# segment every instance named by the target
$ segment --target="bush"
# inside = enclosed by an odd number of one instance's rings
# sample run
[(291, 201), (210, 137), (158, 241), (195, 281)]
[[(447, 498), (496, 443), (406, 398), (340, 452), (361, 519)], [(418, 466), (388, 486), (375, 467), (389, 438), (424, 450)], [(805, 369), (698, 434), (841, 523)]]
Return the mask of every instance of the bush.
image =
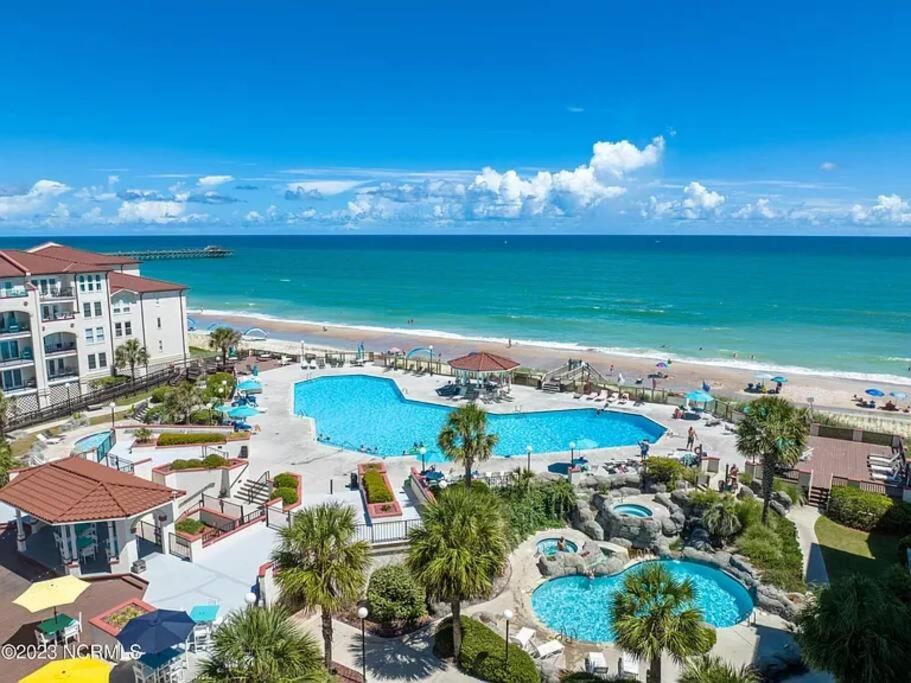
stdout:
[(296, 487), (279, 487), (274, 489), (273, 490), (271, 498), (281, 498), (284, 505), (292, 505), (298, 502), (298, 495)]
[(208, 454), (202, 461), (203, 466), (210, 468), (214, 468), (223, 466), (228, 463), (227, 459), (219, 455), (215, 454)]
[(685, 467), (681, 462), (675, 459), (671, 458), (656, 456), (651, 456), (645, 459), (645, 468), (647, 477), (656, 482), (668, 485), (672, 485), (683, 478)]
[[(217, 372), (206, 377), (206, 382), (205, 395), (208, 400), (215, 400), (221, 402), (225, 402), (233, 396), (236, 384), (236, 380), (233, 374), (224, 372)], [(225, 387), (226, 391), (219, 393), (219, 391), (222, 387), (222, 381), (226, 381), (227, 385)]]
[(203, 425), (210, 425), (217, 424), (219, 420), (219, 413), (209, 409), (198, 409), (189, 414), (188, 421), (190, 424)]
[(289, 473), (280, 473), (273, 478), (272, 482), (274, 488), (290, 488), (297, 489), (298, 478)]
[(160, 404), (165, 402), (167, 398), (173, 391), (172, 387), (166, 386), (158, 387), (153, 390), (150, 395), (150, 400), (152, 404)]
[(167, 422), (167, 411), (163, 404), (157, 404), (149, 407), (146, 411), (143, 420), (147, 424), (159, 422)]
[(378, 568), (370, 577), (367, 592), (368, 609), (373, 620), (382, 623), (398, 621), (413, 622), (425, 615), (425, 593), (416, 583), (404, 565), (393, 564)]
[(770, 510), (768, 527), (760, 523), (761, 504), (751, 500), (748, 504), (741, 504), (739, 518), (746, 521), (743, 531), (737, 540), (736, 545), (739, 552), (747, 557), (760, 572), (764, 582), (774, 585), (786, 591), (805, 591), (805, 584), (803, 580), (803, 558), (798, 539), (795, 525), (787, 519)]
[(716, 491), (709, 489), (698, 489), (693, 491), (689, 492), (688, 499), (695, 509), (702, 511), (721, 501), (721, 494)]
[(210, 443), (225, 443), (227, 439), (225, 433), (213, 432), (187, 433), (167, 432), (159, 435), (157, 443), (160, 446), (187, 445)]
[(575, 501), (575, 495), (572, 486), (565, 480), (553, 482), (524, 481), (520, 479), (511, 485), (495, 489), (496, 494), (502, 503), (502, 509), (507, 522), (510, 544), (515, 547), (536, 531), (545, 529), (565, 526)]
[(393, 493), (388, 486), (382, 473), (370, 470), (363, 473), (363, 483), (368, 503), (389, 503), (393, 501), (394, 497)]
[(191, 535), (195, 535), (201, 532), (206, 526), (198, 520), (191, 518), (184, 518), (175, 523), (175, 530), (186, 533)]
[(220, 456), (212, 454), (202, 459), (195, 458), (191, 459), (175, 459), (170, 464), (170, 470), (180, 470), (196, 468), (201, 468), (212, 469), (223, 466), (227, 463), (226, 459)]
[(138, 429), (134, 433), (135, 441), (138, 443), (147, 443), (151, 441), (153, 436), (152, 432), (148, 429), (143, 427)]
[(110, 376), (99, 378), (91, 382), (91, 388), (95, 390), (99, 390), (120, 385), (130, 381), (130, 377), (122, 375), (114, 375)]
[[(507, 669), (504, 659), (506, 644), (502, 637), (479, 621), (463, 616), (461, 620), (462, 632), (462, 644), (458, 665), (466, 673), (482, 680), (497, 683), (539, 683), (540, 675), (531, 657), (518, 646), (514, 644), (509, 644), (509, 664)], [(441, 624), (435, 635), (434, 652), (438, 657), (449, 658), (453, 657), (451, 617), (447, 617)]]
[(911, 530), (908, 518), (911, 517), (905, 508), (909, 505), (905, 503), (895, 503), (887, 496), (847, 486), (836, 486), (831, 489), (827, 515), (836, 522), (855, 529), (870, 531), (875, 529), (901, 532)]

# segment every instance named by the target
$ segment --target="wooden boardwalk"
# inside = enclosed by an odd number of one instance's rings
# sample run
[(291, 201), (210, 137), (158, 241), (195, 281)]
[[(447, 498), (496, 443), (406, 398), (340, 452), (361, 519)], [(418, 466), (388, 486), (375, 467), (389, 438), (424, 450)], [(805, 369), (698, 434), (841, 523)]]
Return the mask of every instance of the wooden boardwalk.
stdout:
[(203, 248), (185, 249), (163, 249), (141, 250), (129, 250), (113, 252), (109, 252), (110, 255), (119, 256), (134, 259), (141, 262), (159, 260), (214, 258), (224, 258), (233, 255), (233, 250), (214, 245), (210, 245)]

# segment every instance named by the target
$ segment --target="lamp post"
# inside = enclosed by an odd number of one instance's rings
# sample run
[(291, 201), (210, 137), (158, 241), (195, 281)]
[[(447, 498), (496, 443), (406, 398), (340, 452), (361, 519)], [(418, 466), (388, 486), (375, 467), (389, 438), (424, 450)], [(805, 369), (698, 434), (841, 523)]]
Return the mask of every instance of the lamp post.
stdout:
[(503, 615), (506, 621), (505, 634), (506, 632), (505, 658), (504, 656), (505, 664), (508, 669), (509, 647), (509, 630), (510, 622), (513, 618), (513, 612), (509, 609), (504, 609)]
[(70, 393), (72, 382), (67, 382), (65, 385), (66, 390), (67, 394), (67, 405), (69, 406), (71, 401), (71, 397)]
[(115, 414), (114, 412), (116, 407), (116, 403), (112, 400), (109, 405), (111, 412), (111, 424), (112, 430), (114, 429), (115, 421)]
[(574, 451), (576, 447), (576, 442), (572, 441), (568, 443), (571, 450), (571, 458), (570, 467), (572, 468), (574, 465)]
[(248, 608), (251, 608), (256, 605), (258, 599), (255, 593), (251, 591), (245, 594), (244, 600)]
[(533, 449), (530, 444), (526, 446), (527, 462), (527, 469), (530, 474), (531, 471), (531, 456)]
[(421, 471), (422, 475), (426, 469), (425, 462), (425, 458), (427, 450), (425, 446), (421, 446), (419, 451), (421, 458), (422, 469)]
[(429, 345), (430, 359), (429, 370), (430, 368), (430, 376), (433, 376), (433, 345)]
[(367, 679), (366, 674), (366, 650), (365, 627), (365, 621), (369, 613), (367, 607), (362, 606), (357, 610), (357, 614), (361, 621), (362, 659), (362, 680), (366, 683)]

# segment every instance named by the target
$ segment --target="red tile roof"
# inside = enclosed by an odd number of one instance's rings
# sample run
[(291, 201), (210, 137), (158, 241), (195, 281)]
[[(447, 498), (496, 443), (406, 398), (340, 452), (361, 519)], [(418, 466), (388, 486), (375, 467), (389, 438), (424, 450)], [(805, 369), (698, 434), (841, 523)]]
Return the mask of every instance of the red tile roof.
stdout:
[(49, 242), (29, 249), (29, 252), (56, 258), (71, 262), (92, 265), (134, 265), (138, 263), (135, 259), (124, 257), (92, 252), (74, 248), (52, 242)]
[(108, 270), (110, 266), (91, 265), (67, 261), (26, 251), (5, 249), (0, 251), (0, 259), (16, 270), (18, 276), (72, 273), (98, 272)]
[(145, 512), (165, 504), (183, 493), (133, 475), (118, 471), (101, 464), (77, 457), (69, 457), (21, 471), (0, 492), (0, 501), (50, 523), (57, 524), (125, 518)]
[(449, 361), (449, 365), (454, 369), (477, 372), (502, 372), (511, 370), (519, 366), (519, 363), (509, 358), (486, 352), (474, 352), (467, 355)]
[(137, 293), (146, 293), (168, 291), (176, 291), (185, 290), (186, 286), (175, 283), (132, 275), (116, 272), (112, 272), (109, 277), (112, 294), (125, 290)]

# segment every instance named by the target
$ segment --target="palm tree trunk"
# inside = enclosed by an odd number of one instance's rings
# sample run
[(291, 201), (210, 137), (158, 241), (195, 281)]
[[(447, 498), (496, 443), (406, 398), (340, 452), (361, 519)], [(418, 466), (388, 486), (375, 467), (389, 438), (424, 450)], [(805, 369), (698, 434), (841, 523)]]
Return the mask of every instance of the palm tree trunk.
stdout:
[(331, 671), (333, 662), (332, 655), (332, 642), (333, 636), (332, 617), (330, 612), (323, 608), (321, 615), (322, 634), (324, 643), (324, 660), (326, 668)]
[(472, 478), (473, 460), (466, 460), (465, 468), (466, 466), (465, 477), (466, 485), (470, 487), (472, 482)]
[(763, 476), (762, 485), (763, 507), (761, 521), (765, 526), (768, 522), (768, 513), (773, 487), (774, 474), (775, 470), (772, 461), (768, 458), (763, 458)]
[(462, 632), (460, 618), (460, 600), (451, 601), (452, 619), (452, 629), (453, 651), (455, 659), (458, 662), (462, 638)]
[(647, 675), (647, 683), (661, 683), (662, 669), (660, 653), (659, 655), (653, 658), (650, 663)]

